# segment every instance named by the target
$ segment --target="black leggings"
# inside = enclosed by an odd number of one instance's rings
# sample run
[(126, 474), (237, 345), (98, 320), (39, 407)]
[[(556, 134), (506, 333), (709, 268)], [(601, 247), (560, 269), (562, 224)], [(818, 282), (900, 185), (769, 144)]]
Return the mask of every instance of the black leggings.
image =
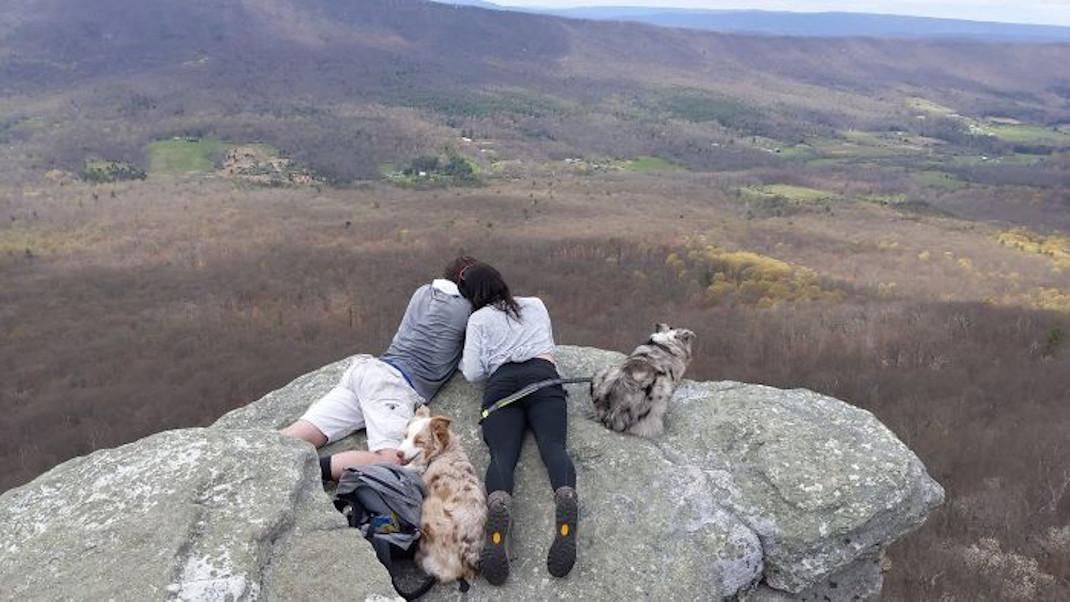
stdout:
[[(487, 493), (501, 490), (512, 494), (514, 485), (514, 470), (518, 461), (526, 429), (530, 428), (534, 434), (554, 491), (563, 486), (575, 487), (576, 481), (575, 469), (566, 449), (567, 424), (566, 395), (561, 384), (541, 389), (490, 414), (482, 424), (483, 438), (489, 449), (491, 458), (486, 475)], [(490, 378), (484, 391), (483, 409), (533, 382), (560, 377), (554, 364), (544, 359), (533, 359), (520, 363), (509, 363), (498, 368)]]

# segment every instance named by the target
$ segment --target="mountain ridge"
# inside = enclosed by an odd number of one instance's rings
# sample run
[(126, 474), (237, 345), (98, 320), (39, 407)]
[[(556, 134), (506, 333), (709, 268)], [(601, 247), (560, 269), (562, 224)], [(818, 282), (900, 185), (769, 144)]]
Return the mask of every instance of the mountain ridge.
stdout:
[[(1070, 122), (1070, 44), (986, 44), (974, 41), (778, 37), (667, 28), (622, 21), (585, 21), (538, 14), (457, 7), (418, 0), (370, 0), (342, 3), (320, 0), (199, 0), (187, 2), (99, 0), (91, 6), (70, 0), (14, 1), (0, 7), (0, 93), (11, 113), (0, 129), (35, 146), (12, 159), (21, 165), (36, 165), (76, 172), (93, 159), (145, 164), (145, 146), (155, 140), (202, 135), (266, 142), (336, 182), (377, 177), (383, 164), (405, 161), (428, 149), (428, 128), (480, 128), (490, 136), (511, 141), (510, 153), (541, 160), (586, 155), (659, 155), (699, 169), (762, 164), (772, 159), (765, 151), (728, 144), (737, 136), (776, 138), (775, 146), (838, 136), (845, 130), (895, 131), (916, 130), (977, 146), (963, 125), (939, 114), (921, 125), (915, 99), (972, 116), (1010, 118), (1052, 129)], [(48, 121), (80, 126), (78, 134), (33, 125)]]
[(444, 3), (492, 9), (548, 14), (577, 19), (634, 21), (658, 26), (727, 32), (782, 36), (821, 37), (863, 37), (905, 39), (962, 39), (999, 42), (1070, 43), (1070, 27), (1032, 23), (1018, 23), (878, 13), (837, 11), (806, 12), (751, 9), (696, 9), (650, 6), (585, 6), (563, 9), (498, 5), (480, 0), (454, 1), (440, 0)]

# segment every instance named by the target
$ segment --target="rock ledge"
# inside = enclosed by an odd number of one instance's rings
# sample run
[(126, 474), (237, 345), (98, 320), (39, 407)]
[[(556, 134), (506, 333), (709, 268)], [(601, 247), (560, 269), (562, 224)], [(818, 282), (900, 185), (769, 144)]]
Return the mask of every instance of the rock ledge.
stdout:
[[(569, 442), (577, 468), (581, 502), (580, 559), (568, 579), (552, 579), (545, 570), (545, 555), (552, 535), (552, 499), (534, 441), (527, 441), (518, 467), (511, 578), (503, 589), (476, 582), (467, 599), (630, 599), (859, 600), (879, 596), (883, 548), (919, 526), (945, 495), (915, 455), (869, 413), (818, 393), (728, 382), (685, 382), (675, 395), (664, 436), (654, 441), (611, 433), (586, 417), (590, 403), (585, 387), (571, 387)], [(210, 428), (164, 432), (124, 446), (68, 461), (28, 484), (0, 495), (0, 584), (16, 599), (371, 599), (394, 598), (388, 578), (367, 546), (333, 509), (321, 487), (313, 447), (269, 432), (297, 418), (309, 403), (332, 387), (348, 362), (341, 361), (301, 377), (285, 387), (224, 416)], [(477, 469), (484, 470), (488, 458), (476, 425), (479, 391), (457, 377), (433, 401), (433, 412), (449, 415)], [(582, 376), (622, 357), (617, 352), (562, 346), (557, 354), (563, 376)], [(360, 433), (323, 452), (364, 445)], [(439, 586), (428, 599), (456, 598), (455, 589)]]

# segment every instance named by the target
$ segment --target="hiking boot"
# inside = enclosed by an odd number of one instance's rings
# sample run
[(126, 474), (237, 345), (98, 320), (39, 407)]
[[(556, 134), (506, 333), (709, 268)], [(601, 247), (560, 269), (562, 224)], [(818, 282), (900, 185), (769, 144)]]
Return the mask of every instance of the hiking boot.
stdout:
[(578, 517), (578, 505), (576, 492), (573, 487), (565, 486), (557, 489), (554, 494), (555, 510), (555, 535), (547, 556), (547, 567), (550, 574), (556, 577), (564, 577), (571, 571), (576, 559), (576, 529)]
[(480, 571), (490, 584), (500, 586), (506, 581), (509, 571), (509, 564), (508, 551), (506, 545), (511, 521), (510, 517), (511, 497), (506, 491), (494, 491), (488, 497), (488, 513), (485, 531), (485, 539), (480, 558)]

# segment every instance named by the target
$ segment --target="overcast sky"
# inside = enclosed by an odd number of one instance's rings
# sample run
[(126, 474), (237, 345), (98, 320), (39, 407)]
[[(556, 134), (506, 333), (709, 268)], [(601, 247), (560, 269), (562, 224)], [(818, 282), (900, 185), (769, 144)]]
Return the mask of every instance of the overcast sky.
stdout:
[(648, 6), (717, 9), (748, 9), (802, 11), (808, 12), (823, 11), (841, 11), (912, 15), (987, 21), (996, 21), (1070, 26), (1070, 0), (865, 0), (859, 1), (837, 0), (779, 0), (761, 1), (717, 0), (489, 0), (497, 4), (508, 6), (574, 7), (579, 6)]

